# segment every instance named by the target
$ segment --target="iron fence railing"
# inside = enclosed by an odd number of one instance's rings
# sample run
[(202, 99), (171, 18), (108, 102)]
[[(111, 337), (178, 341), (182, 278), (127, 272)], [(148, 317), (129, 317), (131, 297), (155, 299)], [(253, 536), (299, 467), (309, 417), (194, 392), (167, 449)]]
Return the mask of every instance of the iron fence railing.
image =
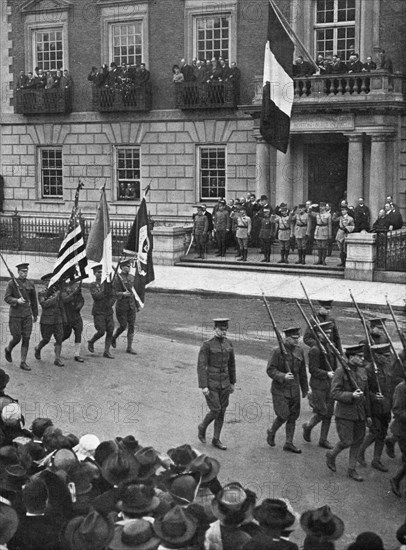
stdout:
[(92, 86), (92, 96), (93, 108), (100, 112), (125, 112), (150, 111), (152, 107), (152, 88), (150, 82), (146, 82), (137, 86), (133, 85), (127, 85), (123, 87), (104, 86), (100, 87), (95, 85)]
[(391, 271), (406, 272), (406, 227), (398, 230), (386, 232), (377, 232), (376, 251), (376, 269), (380, 270)]
[(184, 110), (191, 109), (203, 109), (236, 108), (238, 101), (238, 85), (227, 81), (223, 82), (217, 81), (207, 83), (185, 82), (175, 83), (175, 102), (176, 108)]
[(46, 114), (69, 113), (72, 111), (72, 99), (73, 95), (71, 86), (70, 88), (39, 89), (29, 88), (16, 90), (16, 96), (15, 111), (16, 113), (28, 115), (33, 114)]

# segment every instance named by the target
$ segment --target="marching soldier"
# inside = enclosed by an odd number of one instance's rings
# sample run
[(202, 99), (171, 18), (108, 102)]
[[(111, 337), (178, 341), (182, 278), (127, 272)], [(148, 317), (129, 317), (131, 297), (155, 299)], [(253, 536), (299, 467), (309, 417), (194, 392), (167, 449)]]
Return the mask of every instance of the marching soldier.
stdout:
[(32, 370), (26, 362), (33, 323), (37, 322), (38, 312), (38, 305), (35, 287), (33, 282), (27, 279), (29, 263), (23, 263), (16, 266), (18, 274), (18, 278), (10, 280), (7, 285), (5, 295), (5, 302), (10, 305), (9, 316), (9, 327), (12, 338), (5, 350), (5, 358), (8, 362), (12, 363), (12, 350), (21, 340), (21, 355), (20, 368), (27, 371)]
[(204, 342), (199, 351), (197, 370), (198, 374), (198, 384), (202, 391), (210, 410), (206, 415), (201, 424), (198, 425), (198, 438), (202, 443), (206, 443), (206, 431), (209, 425), (214, 421), (214, 429), (212, 445), (221, 450), (226, 450), (226, 446), (220, 440), (221, 431), (224, 421), (226, 410), (228, 406), (230, 394), (234, 392), (234, 386), (236, 382), (236, 371), (234, 350), (232, 344), (226, 337), (229, 319), (214, 319), (214, 336), (210, 339)]
[(73, 329), (75, 340), (74, 346), (75, 344), (74, 360), (81, 363), (85, 361), (81, 356), (81, 345), (83, 329), (83, 320), (81, 314), (81, 310), (84, 305), (84, 298), (81, 289), (82, 287), (81, 282), (74, 282), (64, 281), (61, 292), (61, 298), (64, 305), (66, 317), (66, 323), (64, 324), (63, 341), (67, 340), (70, 336)]
[(300, 390), (304, 399), (308, 393), (308, 386), (305, 361), (303, 351), (298, 343), (300, 335), (300, 328), (292, 327), (284, 330), (285, 338), (284, 345), (288, 354), (285, 360), (280, 347), (275, 348), (267, 365), (267, 374), (273, 380), (271, 390), (276, 418), (267, 433), (267, 442), (271, 447), (275, 447), (275, 436), (278, 429), (286, 422), (286, 440), (283, 450), (295, 453), (301, 453), (301, 450), (293, 444), (293, 439), (295, 430), (296, 422), (300, 414)]
[(394, 419), (391, 424), (390, 429), (395, 440), (398, 444), (402, 454), (402, 464), (394, 477), (390, 479), (390, 483), (392, 491), (396, 496), (401, 497), (400, 484), (402, 480), (406, 475), (406, 381), (404, 380), (396, 386), (393, 399), (393, 408), (392, 410)]
[(332, 223), (331, 214), (327, 210), (327, 206), (325, 202), (320, 202), (319, 207), (319, 212), (312, 211), (311, 214), (316, 220), (316, 226), (314, 234), (314, 238), (316, 242), (316, 246), (318, 251), (318, 261), (315, 265), (326, 265), (326, 260), (328, 248), (328, 244), (332, 237)]
[[(365, 455), (366, 449), (374, 442), (374, 454), (371, 466), (375, 469), (382, 472), (387, 472), (388, 468), (382, 464), (381, 459), (390, 422), (394, 388), (394, 362), (391, 353), (389, 343), (384, 343), (371, 346), (378, 372), (374, 373), (374, 368), (371, 363), (367, 365), (366, 369), (368, 377), (369, 397), (370, 396), (372, 424), (367, 435), (364, 440), (361, 447), (358, 459), (359, 465), (366, 466)], [(377, 379), (379, 382), (379, 386), (381, 391), (379, 391)]]
[(97, 331), (88, 342), (88, 348), (89, 352), (94, 353), (94, 343), (105, 335), (105, 345), (103, 357), (110, 359), (115, 358), (111, 355), (110, 350), (114, 329), (113, 307), (115, 300), (114, 291), (112, 287), (112, 283), (105, 281), (101, 284), (102, 270), (102, 264), (92, 267), (96, 280), (90, 284), (90, 290), (93, 300), (92, 314), (94, 319), (94, 325)]
[[(369, 333), (372, 339), (374, 345), (386, 344), (388, 343), (388, 339), (382, 327), (387, 318), (382, 317), (378, 318), (379, 317), (368, 320), (369, 326)], [(369, 349), (364, 338), (360, 343), (365, 344), (364, 350), (365, 360), (369, 363), (372, 359), (370, 355)]]
[(281, 203), (279, 210), (279, 215), (274, 215), (275, 227), (276, 232), (280, 245), (280, 250), (281, 258), (277, 263), (282, 263), (289, 264), (288, 260), (290, 243), (290, 239), (292, 232), (292, 225), (287, 206), (285, 203)]
[(364, 358), (363, 345), (346, 346), (345, 353), (348, 360), (349, 370), (341, 366), (337, 368), (332, 379), (331, 392), (333, 398), (336, 402), (335, 407), (335, 413), (336, 427), (339, 440), (332, 450), (327, 451), (326, 456), (327, 467), (336, 473), (336, 457), (345, 449), (349, 448), (348, 476), (354, 480), (360, 482), (364, 480), (356, 470), (358, 456), (365, 434), (366, 424), (371, 425), (371, 417), (367, 374), (364, 365)]
[[(329, 449), (333, 448), (328, 439), (328, 435), (334, 410), (334, 400), (331, 394), (331, 381), (334, 375), (336, 368), (336, 361), (334, 356), (326, 345), (327, 360), (317, 343), (309, 351), (309, 364), (311, 396), (310, 402), (313, 410), (313, 415), (308, 423), (303, 423), (303, 437), (307, 442), (311, 442), (311, 431), (317, 424), (321, 422), (321, 429), (320, 433), (319, 446), (323, 448)], [(329, 322), (320, 323), (320, 326), (326, 334), (330, 340), (332, 339), (333, 323)], [(319, 329), (316, 325), (315, 330)]]
[[(322, 323), (326, 322), (328, 321), (332, 323), (332, 330), (331, 339), (337, 349), (342, 353), (343, 353), (341, 342), (337, 326), (335, 319), (331, 315), (331, 311), (333, 303), (333, 300), (317, 300), (320, 308), (317, 314), (317, 320)], [(309, 347), (313, 347), (316, 343), (313, 337), (312, 333), (309, 328), (307, 328), (304, 335), (303, 340), (305, 344)]]
[(306, 250), (307, 243), (306, 242), (306, 235), (308, 231), (309, 215), (306, 211), (306, 205), (303, 203), (298, 205), (297, 211), (291, 214), (291, 223), (294, 224), (294, 235), (298, 251), (298, 260), (295, 264), (305, 264)]
[(55, 342), (54, 348), (55, 356), (54, 365), (61, 367), (65, 365), (61, 359), (61, 354), (63, 338), (63, 325), (66, 324), (66, 317), (63, 302), (61, 298), (61, 292), (53, 286), (49, 289), (49, 282), (53, 274), (49, 273), (40, 278), (44, 283), (44, 288), (38, 294), (38, 300), (42, 308), (42, 311), (40, 320), (41, 340), (34, 350), (34, 355), (37, 360), (41, 360), (41, 350), (49, 343), (52, 336), (54, 336)]
[(135, 331), (136, 312), (139, 310), (134, 294), (132, 290), (134, 286), (134, 276), (130, 274), (131, 260), (126, 260), (120, 263), (120, 272), (115, 278), (113, 282), (114, 291), (117, 298), (116, 305), (116, 315), (119, 325), (114, 334), (112, 340), (112, 347), (116, 349), (116, 343), (118, 338), (128, 327), (127, 338), (127, 347), (126, 352), (134, 355), (138, 354), (132, 347)]

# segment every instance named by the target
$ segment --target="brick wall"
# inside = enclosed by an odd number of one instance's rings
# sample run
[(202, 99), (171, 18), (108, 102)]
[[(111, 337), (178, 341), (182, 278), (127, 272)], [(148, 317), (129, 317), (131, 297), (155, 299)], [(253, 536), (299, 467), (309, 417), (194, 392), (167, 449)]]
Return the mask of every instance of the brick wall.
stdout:
[(399, 71), (406, 75), (406, 58), (405, 54), (406, 48), (406, 0), (387, 0), (380, 3), (381, 8), (380, 15), (380, 47), (384, 48), (387, 53), (392, 58), (394, 66), (394, 71)]

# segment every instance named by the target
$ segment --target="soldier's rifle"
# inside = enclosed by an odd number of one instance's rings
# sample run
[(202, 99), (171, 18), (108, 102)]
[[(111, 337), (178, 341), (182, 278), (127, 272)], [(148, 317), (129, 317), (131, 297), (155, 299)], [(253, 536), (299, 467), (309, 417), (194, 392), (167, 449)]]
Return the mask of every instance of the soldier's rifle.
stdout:
[(317, 332), (312, 324), (305, 314), (303, 309), (296, 299), (296, 304), (300, 311), (314, 339), (324, 358), (327, 368), (328, 372), (334, 372), (328, 356), (328, 353), (319, 336)]
[(382, 393), (379, 380), (379, 374), (373, 351), (371, 347), (373, 344), (371, 335), (368, 329), (367, 324), (365, 318), (360, 309), (350, 289), (349, 292), (360, 319), (363, 326), (366, 338), (366, 345), (370, 355), (377, 386), (378, 392), (379, 394), (383, 394)]
[(21, 291), (21, 289), (14, 275), (7, 264), (2, 254), (0, 252), (0, 256), (5, 266), (8, 271), (11, 278), (15, 286), (20, 298), (23, 298), (25, 301), (26, 299), (23, 295)]
[(262, 297), (272, 324), (272, 326), (278, 341), (279, 348), (283, 357), (286, 367), (288, 373), (292, 373), (289, 365), (288, 358), (288, 354), (285, 346), (280, 332), (277, 327), (276, 323), (267, 301), (264, 293), (262, 291)]
[(395, 348), (392, 340), (384, 323), (383, 321), (382, 323), (382, 328), (387, 338), (391, 348), (396, 360), (401, 365), (406, 375), (406, 368), (403, 363), (400, 357)]
[(311, 309), (313, 318), (316, 320), (318, 319), (317, 314), (317, 313), (310, 298), (302, 281), (300, 281), (300, 283), (304, 292), (306, 298), (309, 305)]
[(406, 352), (406, 339), (398, 323), (397, 319), (395, 315), (392, 307), (388, 300), (387, 294), (386, 296), (386, 302), (389, 308), (392, 317), (399, 336), (400, 341), (401, 341), (404, 351)]

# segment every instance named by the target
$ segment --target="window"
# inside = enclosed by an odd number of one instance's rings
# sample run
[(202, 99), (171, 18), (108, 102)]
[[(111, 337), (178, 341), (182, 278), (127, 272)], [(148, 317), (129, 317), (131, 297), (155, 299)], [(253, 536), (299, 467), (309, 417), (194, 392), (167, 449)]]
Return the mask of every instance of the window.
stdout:
[(122, 201), (131, 200), (136, 201), (140, 200), (141, 179), (140, 162), (140, 149), (136, 147), (121, 147), (116, 149), (116, 167), (117, 189), (117, 200)]
[(222, 57), (224, 59), (230, 59), (230, 16), (223, 16), (195, 17), (195, 24), (194, 57), (201, 59), (209, 59)]
[(128, 65), (138, 65), (143, 61), (142, 42), (142, 21), (134, 21), (136, 22), (128, 23), (112, 24), (110, 29), (111, 43), (111, 60), (120, 65), (124, 62)]
[(63, 67), (63, 52), (62, 29), (58, 30), (40, 30), (34, 31), (34, 68), (36, 66), (45, 71), (59, 69)]
[(200, 150), (200, 173), (199, 177), (200, 181), (201, 196), (201, 200), (224, 198), (226, 194), (226, 152), (225, 147), (202, 147)]
[(62, 198), (63, 194), (62, 154), (62, 149), (47, 148), (40, 150), (41, 178), (41, 192), (42, 198)]
[(349, 58), (350, 51), (355, 49), (356, 36), (355, 31), (356, 9), (356, 0), (317, 0), (316, 7), (315, 41), (316, 49), (316, 54), (320, 53), (324, 55), (332, 55), (336, 53), (345, 61)]

